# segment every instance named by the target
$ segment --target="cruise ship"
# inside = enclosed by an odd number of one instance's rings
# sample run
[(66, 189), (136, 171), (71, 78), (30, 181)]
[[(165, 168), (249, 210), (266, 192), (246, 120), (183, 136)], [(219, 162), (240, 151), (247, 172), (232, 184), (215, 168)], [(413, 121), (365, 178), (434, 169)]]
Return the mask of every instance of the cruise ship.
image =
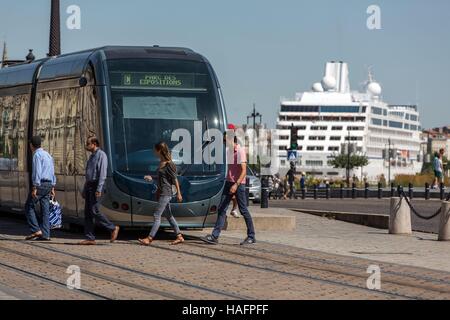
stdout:
[(414, 174), (421, 171), (423, 158), (421, 154), (421, 128), (418, 107), (414, 105), (390, 105), (382, 100), (382, 86), (373, 79), (371, 70), (362, 92), (350, 90), (348, 63), (343, 62), (328, 62), (325, 67), (325, 75), (321, 82), (314, 83), (310, 91), (297, 93), (294, 99), (282, 99), (277, 122), (278, 139), (274, 142), (278, 149), (280, 172), (284, 173), (289, 166), (288, 151), (291, 144), (290, 135), (292, 125), (298, 128), (298, 158), (296, 159), (297, 169), (317, 178), (330, 179), (342, 179), (346, 177), (346, 169), (336, 169), (328, 164), (335, 154), (347, 153), (348, 148), (354, 152), (368, 157), (369, 165), (363, 168), (356, 168), (350, 175), (370, 181), (378, 181), (383, 174), (387, 181), (390, 175), (392, 179), (398, 174)]

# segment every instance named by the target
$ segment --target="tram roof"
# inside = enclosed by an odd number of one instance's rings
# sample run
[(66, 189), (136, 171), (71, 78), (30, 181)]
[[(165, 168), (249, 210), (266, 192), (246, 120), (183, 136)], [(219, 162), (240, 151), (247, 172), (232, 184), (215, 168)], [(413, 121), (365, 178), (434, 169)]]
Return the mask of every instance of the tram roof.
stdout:
[(104, 54), (103, 59), (121, 59), (132, 58), (139, 59), (152, 58), (189, 60), (203, 62), (207, 60), (204, 57), (188, 48), (170, 47), (161, 47), (155, 46), (151, 47), (117, 46), (108, 46), (98, 48), (65, 54), (56, 57), (39, 60), (34, 62), (15, 65), (0, 70), (0, 87), (10, 87), (24, 85), (29, 85), (33, 83), (35, 73), (42, 63), (42, 68), (39, 75), (39, 81), (45, 81), (66, 78), (73, 78), (82, 76), (92, 56), (98, 53)]

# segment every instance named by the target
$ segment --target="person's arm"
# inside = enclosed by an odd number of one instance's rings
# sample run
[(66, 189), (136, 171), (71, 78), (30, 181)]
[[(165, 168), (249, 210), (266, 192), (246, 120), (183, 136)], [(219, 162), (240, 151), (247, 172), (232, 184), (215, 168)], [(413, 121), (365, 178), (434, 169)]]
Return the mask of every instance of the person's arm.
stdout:
[(31, 194), (33, 198), (37, 198), (37, 187), (39, 187), (41, 183), (41, 173), (42, 167), (41, 160), (38, 154), (34, 154), (32, 162), (32, 187)]
[(103, 152), (100, 157), (98, 166), (99, 174), (97, 191), (97, 195), (99, 198), (102, 194), (103, 189), (107, 176), (107, 165), (108, 165), (107, 161), (107, 157)]
[(177, 201), (181, 203), (183, 200), (183, 199), (179, 183), (177, 176), (176, 167), (174, 164), (170, 163), (167, 168), (168, 168), (168, 171), (167, 171), (170, 176), (170, 178), (175, 186), (177, 191)]
[(248, 163), (245, 162), (241, 163), (241, 173), (235, 184), (234, 184), (230, 190), (231, 195), (236, 193), (238, 188), (243, 182), (246, 176), (247, 172), (247, 164)]

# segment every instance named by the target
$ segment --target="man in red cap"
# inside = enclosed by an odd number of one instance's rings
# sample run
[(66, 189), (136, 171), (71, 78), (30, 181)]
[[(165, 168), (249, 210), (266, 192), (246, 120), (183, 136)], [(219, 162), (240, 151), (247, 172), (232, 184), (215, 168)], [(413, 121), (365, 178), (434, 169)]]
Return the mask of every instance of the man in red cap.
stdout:
[[(211, 235), (207, 236), (201, 239), (209, 244), (219, 244), (218, 240), (221, 232), (224, 227), (226, 219), (226, 213), (229, 205), (233, 197), (236, 197), (239, 209), (245, 220), (247, 227), (247, 238), (240, 245), (250, 245), (256, 243), (254, 226), (252, 218), (247, 206), (245, 185), (246, 181), (247, 163), (247, 159), (245, 149), (240, 146), (235, 135), (227, 135), (225, 132), (224, 139), (224, 143), (228, 146), (233, 146), (233, 157), (231, 161), (228, 165), (227, 176), (225, 185), (221, 201), (218, 212), (218, 218), (214, 229)], [(229, 125), (227, 130), (236, 130), (235, 125)], [(229, 151), (227, 147), (227, 156)]]

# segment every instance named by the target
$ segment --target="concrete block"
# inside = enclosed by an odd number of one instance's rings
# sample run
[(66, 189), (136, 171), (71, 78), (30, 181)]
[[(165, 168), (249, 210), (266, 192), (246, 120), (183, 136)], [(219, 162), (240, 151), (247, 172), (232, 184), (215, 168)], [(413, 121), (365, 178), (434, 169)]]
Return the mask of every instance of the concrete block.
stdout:
[(396, 197), (391, 198), (390, 208), (389, 231), (390, 234), (403, 235), (408, 235), (412, 234), (411, 215), (410, 209), (407, 203), (403, 198)]
[(445, 202), (445, 200), (442, 204), (441, 216), (440, 223), (438, 240), (441, 241), (450, 241), (450, 202)]

